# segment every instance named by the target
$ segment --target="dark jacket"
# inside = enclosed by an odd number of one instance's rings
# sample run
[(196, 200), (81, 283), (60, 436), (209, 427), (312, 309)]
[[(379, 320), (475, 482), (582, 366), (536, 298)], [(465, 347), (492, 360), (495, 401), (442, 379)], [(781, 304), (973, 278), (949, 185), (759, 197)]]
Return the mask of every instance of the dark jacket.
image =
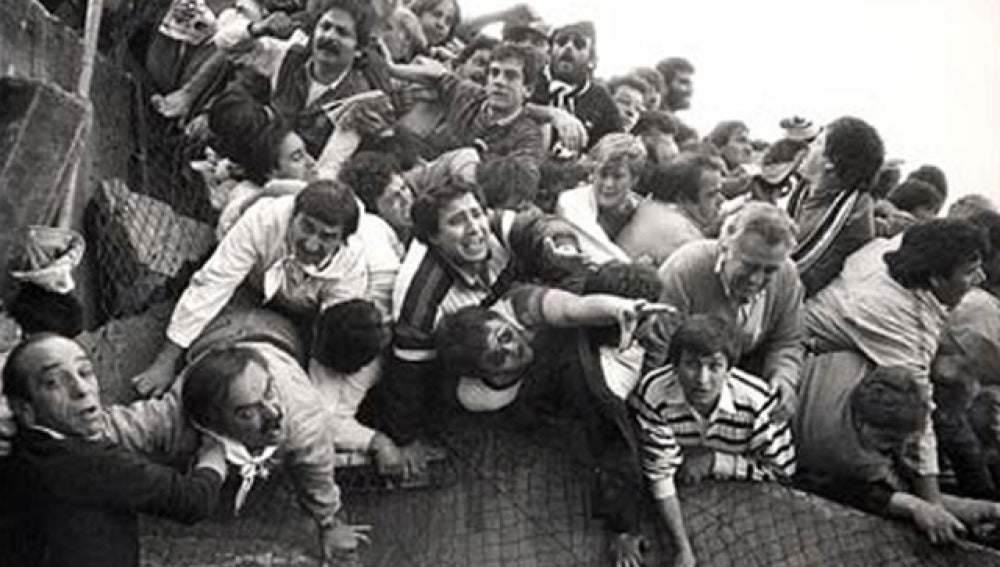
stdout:
[(92, 442), (77, 438), (57, 439), (42, 431), (27, 430), (18, 435), (13, 456), (4, 465), (5, 486), (0, 487), (5, 516), (9, 513), (12, 517), (9, 549), (0, 550), (14, 556), (0, 558), (3, 565), (97, 567), (138, 566), (139, 561), (138, 513), (145, 513), (163, 516), (186, 523), (193, 523), (209, 515), (214, 509), (222, 479), (218, 473), (206, 468), (199, 468), (186, 475), (106, 442)]

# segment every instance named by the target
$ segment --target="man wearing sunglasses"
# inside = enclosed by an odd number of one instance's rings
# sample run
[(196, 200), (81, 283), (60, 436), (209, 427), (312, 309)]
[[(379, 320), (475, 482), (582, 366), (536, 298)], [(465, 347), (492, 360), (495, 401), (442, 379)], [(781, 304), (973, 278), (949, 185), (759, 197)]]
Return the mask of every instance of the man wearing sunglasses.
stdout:
[(593, 72), (596, 65), (596, 31), (592, 22), (583, 21), (558, 28), (553, 33), (549, 50), (549, 62), (533, 98), (534, 102), (556, 107), (574, 114), (583, 124), (588, 134), (588, 149), (607, 133), (623, 131), (622, 118), (609, 92), (604, 86), (593, 83)]

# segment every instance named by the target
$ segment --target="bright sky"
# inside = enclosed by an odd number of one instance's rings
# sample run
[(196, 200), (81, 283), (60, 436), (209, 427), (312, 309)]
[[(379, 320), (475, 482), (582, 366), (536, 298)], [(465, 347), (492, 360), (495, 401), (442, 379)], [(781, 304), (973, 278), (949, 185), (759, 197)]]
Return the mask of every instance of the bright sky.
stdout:
[[(824, 124), (844, 114), (864, 118), (881, 132), (889, 157), (905, 159), (904, 172), (927, 162), (940, 166), (948, 177), (951, 196), (981, 192), (1000, 202), (1000, 0), (683, 0), (536, 0), (532, 3), (549, 23), (557, 25), (588, 18), (597, 24), (598, 75), (606, 77), (674, 55), (687, 57), (696, 67), (692, 109), (680, 115), (705, 135), (718, 120), (740, 119), (749, 124), (752, 136), (772, 140), (780, 135), (779, 119), (797, 113)], [(465, 14), (476, 15), (513, 4), (511, 0), (460, 0)]]

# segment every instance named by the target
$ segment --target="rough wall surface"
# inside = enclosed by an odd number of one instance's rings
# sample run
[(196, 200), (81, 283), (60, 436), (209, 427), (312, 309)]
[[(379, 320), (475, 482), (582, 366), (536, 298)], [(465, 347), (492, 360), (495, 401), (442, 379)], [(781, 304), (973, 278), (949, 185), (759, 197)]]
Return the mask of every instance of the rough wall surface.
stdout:
[[(0, 4), (0, 75), (42, 80), (69, 93), (75, 93), (83, 44), (79, 34), (48, 14), (36, 0), (3, 0)], [(74, 228), (82, 231), (83, 209), (99, 180), (115, 177), (128, 178), (133, 146), (131, 124), (131, 112), (133, 91), (128, 77), (104, 56), (99, 55), (95, 65), (90, 96), (93, 106), (93, 121), (88, 143), (89, 157), (80, 173), (74, 208)], [(94, 294), (86, 265), (78, 272), (80, 287), (78, 297), (89, 305)], [(45, 212), (26, 210), (15, 214), (20, 218), (43, 216)], [(11, 205), (27, 209), (31, 206), (30, 201), (19, 200)], [(11, 227), (0, 225), (0, 232), (6, 233)], [(52, 219), (34, 218), (35, 222), (47, 222)], [(0, 186), (0, 192), (6, 192), (8, 188)], [(0, 112), (6, 113), (8, 109), (0, 108)]]

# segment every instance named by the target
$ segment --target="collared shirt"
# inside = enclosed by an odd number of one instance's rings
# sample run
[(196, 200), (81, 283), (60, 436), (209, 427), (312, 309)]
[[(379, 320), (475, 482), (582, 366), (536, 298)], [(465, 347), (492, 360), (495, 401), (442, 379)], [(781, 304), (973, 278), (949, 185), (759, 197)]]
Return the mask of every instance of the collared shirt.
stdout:
[(741, 301), (733, 296), (730, 286), (730, 282), (726, 279), (724, 272), (725, 256), (720, 252), (714, 270), (726, 297), (736, 312), (736, 323), (746, 336), (750, 337), (750, 343), (756, 343), (763, 332), (764, 318), (763, 320), (764, 298), (766, 287), (745, 301)]
[(364, 297), (368, 283), (364, 250), (359, 235), (351, 235), (321, 270), (302, 266), (292, 257), (287, 237), (294, 210), (294, 195), (256, 203), (236, 223), (201, 269), (192, 276), (190, 283), (176, 305), (167, 332), (168, 339), (185, 349), (196, 339), (210, 321), (224, 308), (240, 285), (246, 280), (267, 299), (277, 300), (297, 312), (314, 314), (326, 307), (347, 299)]
[(638, 423), (642, 467), (656, 499), (671, 497), (676, 493), (674, 477), (683, 460), (683, 448), (704, 448), (714, 452), (714, 460), (711, 473), (714, 478), (764, 481), (790, 478), (795, 471), (795, 452), (789, 423), (779, 424), (771, 420), (771, 413), (780, 399), (777, 390), (758, 378), (735, 369), (731, 370), (727, 381), (723, 386), (717, 406), (709, 416), (705, 417), (687, 403), (682, 386), (673, 368), (668, 366), (650, 373), (642, 379), (628, 402)]
[[(804, 323), (813, 349), (819, 353), (847, 350), (859, 352), (876, 365), (889, 367), (900, 366), (914, 370), (919, 383), (930, 396), (931, 386), (929, 377), (930, 367), (938, 347), (939, 339), (947, 319), (947, 310), (931, 291), (924, 289), (907, 289), (892, 278), (884, 261), (872, 261), (875, 257), (880, 258), (892, 241), (877, 239), (849, 256), (840, 275), (805, 304)], [(930, 420), (920, 442), (914, 467), (919, 475), (938, 474), (936, 439)]]

